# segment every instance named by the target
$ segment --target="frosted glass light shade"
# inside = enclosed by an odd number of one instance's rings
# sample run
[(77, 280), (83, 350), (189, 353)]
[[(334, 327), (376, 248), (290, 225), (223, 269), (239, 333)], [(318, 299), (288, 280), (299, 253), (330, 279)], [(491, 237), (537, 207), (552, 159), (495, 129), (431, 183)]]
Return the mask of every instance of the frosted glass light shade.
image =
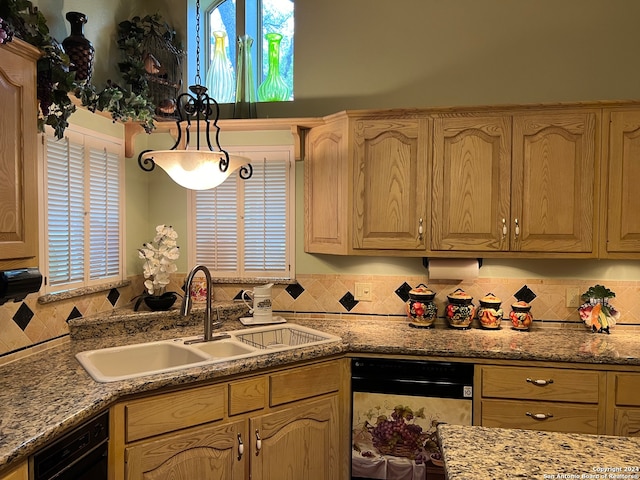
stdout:
[(224, 157), (224, 153), (206, 150), (157, 150), (148, 152), (142, 155), (142, 159), (151, 159), (159, 166), (178, 184), (188, 189), (197, 190), (205, 190), (214, 188), (222, 183), (232, 173), (242, 166), (250, 163), (250, 158), (234, 155), (229, 155), (229, 165), (226, 171), (222, 172), (219, 165), (220, 159)]

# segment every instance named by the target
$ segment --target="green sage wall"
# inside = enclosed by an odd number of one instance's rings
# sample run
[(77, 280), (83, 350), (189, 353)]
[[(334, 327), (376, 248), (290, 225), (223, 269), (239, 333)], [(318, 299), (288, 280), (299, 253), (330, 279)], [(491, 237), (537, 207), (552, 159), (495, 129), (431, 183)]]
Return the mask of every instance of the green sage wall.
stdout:
[[(404, 0), (395, 3), (379, 0), (296, 0), (295, 102), (258, 105), (259, 117), (320, 116), (345, 109), (554, 102), (639, 98), (640, 90), (640, 64), (634, 54), (640, 38), (637, 20), (640, 16), (640, 3), (632, 0)], [(61, 40), (70, 32), (63, 13), (74, 10), (89, 14), (85, 32), (97, 49), (94, 82), (98, 87), (115, 75), (119, 53), (115, 41), (116, 23), (132, 16), (158, 12), (183, 36), (186, 30), (186, 0), (115, 0), (111, 2), (85, 2), (81, 0), (41, 0), (34, 2), (45, 13), (54, 36)], [(134, 249), (149, 237), (158, 221), (186, 227), (181, 208), (186, 208), (186, 191), (172, 184), (162, 172), (142, 174), (132, 159), (127, 166), (127, 257), (129, 274), (139, 272)], [(516, 276), (574, 276), (578, 278), (640, 279), (639, 262), (569, 261), (485, 261), (483, 275), (499, 277)], [(297, 199), (297, 270), (301, 273), (353, 272), (408, 273), (422, 271), (420, 260), (385, 258), (369, 259), (306, 255), (302, 250), (302, 177), (299, 171)], [(167, 139), (159, 135), (140, 135), (135, 142), (139, 149), (166, 144)], [(187, 268), (184, 254), (179, 268)], [(185, 34), (184, 43), (195, 41)]]

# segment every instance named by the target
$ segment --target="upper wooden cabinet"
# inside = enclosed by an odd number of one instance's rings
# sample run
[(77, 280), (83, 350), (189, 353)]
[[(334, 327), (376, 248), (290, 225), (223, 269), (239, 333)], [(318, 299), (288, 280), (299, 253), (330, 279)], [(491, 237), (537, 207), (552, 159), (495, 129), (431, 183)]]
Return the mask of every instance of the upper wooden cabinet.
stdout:
[(591, 257), (596, 255), (597, 209), (597, 176), (599, 136), (599, 112), (587, 110), (504, 114), (485, 116), (440, 116), (434, 120), (433, 188), (431, 230), (431, 251), (436, 252), (477, 252), (485, 256), (493, 252), (519, 252)]
[(304, 239), (305, 251), (314, 253), (337, 254), (347, 254), (349, 250), (348, 236), (350, 191), (348, 180), (352, 169), (348, 157), (348, 135), (349, 121), (345, 116), (331, 119), (327, 124), (310, 129), (306, 138), (306, 156), (304, 164), (304, 200), (305, 204)]
[(424, 251), (426, 244), (426, 238), (428, 167), (427, 163), (428, 139), (428, 119), (411, 119), (403, 120), (388, 118), (358, 120), (354, 121), (353, 144), (354, 177), (353, 186), (354, 202), (352, 248), (358, 249)]
[(26, 43), (14, 38), (12, 42), (0, 46), (0, 103), (3, 107), (3, 113), (0, 117), (0, 184), (0, 265), (0, 270), (6, 269), (38, 266), (37, 154), (36, 63), (41, 51)]
[(396, 116), (357, 117), (344, 113), (330, 117), (325, 125), (309, 130), (306, 141), (305, 174), (305, 251), (315, 253), (366, 255), (382, 251), (392, 255), (414, 255), (423, 253), (426, 247), (429, 129), (429, 120), (425, 118), (400, 118)]
[(634, 193), (636, 179), (640, 178), (640, 108), (633, 110), (611, 111), (605, 110), (605, 135), (608, 135), (607, 148), (603, 149), (605, 158), (603, 162), (604, 198), (602, 216), (607, 220), (602, 222), (605, 228), (602, 236), (604, 240), (601, 250), (601, 257), (620, 258), (640, 258), (640, 196)]
[(511, 118), (502, 116), (486, 117), (482, 116), (444, 117), (435, 118), (434, 125), (431, 225), (431, 251), (469, 251), (480, 252), (509, 250), (508, 234), (511, 218)]
[(640, 102), (595, 102), (579, 104), (344, 112), (323, 119), (324, 124), (312, 127), (305, 137), (305, 252), (326, 254), (445, 257), (578, 258), (640, 259), (640, 196), (634, 194), (634, 180), (640, 177)]

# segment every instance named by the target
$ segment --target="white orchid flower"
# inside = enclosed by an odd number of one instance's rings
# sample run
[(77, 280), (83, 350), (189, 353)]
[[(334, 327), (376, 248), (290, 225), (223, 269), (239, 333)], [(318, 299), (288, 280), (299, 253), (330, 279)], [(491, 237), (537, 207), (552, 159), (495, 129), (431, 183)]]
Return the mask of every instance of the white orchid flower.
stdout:
[(138, 254), (140, 258), (145, 260), (143, 267), (143, 274), (146, 280), (144, 285), (150, 295), (160, 294), (170, 282), (170, 274), (178, 271), (175, 262), (179, 257), (180, 252), (176, 240), (178, 236), (173, 227), (162, 224), (155, 227), (156, 234), (154, 238), (153, 242), (144, 243), (142, 248), (138, 249)]

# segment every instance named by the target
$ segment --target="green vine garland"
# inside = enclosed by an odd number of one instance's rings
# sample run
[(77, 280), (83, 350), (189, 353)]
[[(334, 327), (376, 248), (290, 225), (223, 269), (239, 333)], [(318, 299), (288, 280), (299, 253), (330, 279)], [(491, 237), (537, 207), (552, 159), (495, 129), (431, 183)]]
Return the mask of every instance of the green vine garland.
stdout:
[(160, 22), (161, 18), (158, 14), (142, 17), (135, 17), (130, 21), (121, 22), (118, 27), (118, 46), (123, 52), (124, 60), (118, 64), (121, 75), (128, 88), (124, 88), (115, 82), (108, 80), (105, 88), (97, 90), (94, 85), (84, 82), (75, 82), (75, 72), (70, 70), (70, 61), (60, 43), (50, 35), (44, 15), (28, 0), (6, 0), (0, 3), (0, 18), (4, 20), (12, 30), (11, 34), (39, 48), (43, 53), (37, 64), (37, 95), (39, 107), (38, 130), (43, 132), (46, 125), (51, 125), (57, 138), (62, 138), (64, 131), (68, 126), (68, 118), (77, 110), (69, 96), (72, 92), (88, 110), (109, 112), (114, 122), (138, 121), (148, 134), (155, 128), (154, 117), (155, 106), (148, 98), (149, 91), (144, 69), (141, 47), (142, 39), (153, 29), (160, 32), (176, 46), (176, 33), (166, 25)]

